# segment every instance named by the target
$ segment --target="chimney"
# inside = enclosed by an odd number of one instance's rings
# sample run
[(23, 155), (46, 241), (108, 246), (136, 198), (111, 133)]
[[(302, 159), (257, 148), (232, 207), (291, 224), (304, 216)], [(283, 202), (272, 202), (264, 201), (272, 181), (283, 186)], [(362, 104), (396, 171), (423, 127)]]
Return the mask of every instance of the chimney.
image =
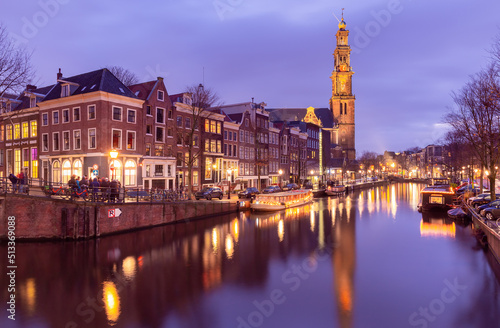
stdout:
[(34, 85), (27, 84), (26, 89), (26, 91), (32, 91), (36, 90), (37, 87)]
[(163, 81), (163, 77), (157, 77), (158, 82), (159, 81)]
[(57, 80), (58, 80), (62, 79), (63, 75), (61, 72), (61, 68), (59, 68), (59, 72), (57, 74)]

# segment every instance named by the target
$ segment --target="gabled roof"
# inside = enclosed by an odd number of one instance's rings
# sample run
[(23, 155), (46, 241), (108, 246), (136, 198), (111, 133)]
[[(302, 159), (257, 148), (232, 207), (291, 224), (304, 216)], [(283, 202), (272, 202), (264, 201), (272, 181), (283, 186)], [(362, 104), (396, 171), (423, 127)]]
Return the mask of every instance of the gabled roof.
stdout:
[(129, 86), (129, 89), (133, 92), (136, 97), (142, 100), (148, 100), (158, 81), (156, 79), (155, 81), (151, 81), (137, 84)]
[[(286, 121), (290, 122), (295, 121), (302, 121), (307, 113), (307, 108), (266, 108), (266, 110), (270, 112), (270, 121)], [(333, 128), (335, 124), (335, 120), (332, 113), (329, 108), (315, 108), (314, 113), (321, 121), (324, 128)]]
[(226, 114), (233, 122), (241, 124), (242, 122), (243, 117), (243, 113), (237, 113), (235, 114)]
[(71, 83), (71, 96), (89, 93), (97, 91), (102, 91), (132, 98), (137, 98), (128, 87), (127, 87), (107, 69), (103, 68), (98, 70), (70, 77), (63, 77), (58, 82), (48, 93), (43, 101), (61, 98), (61, 86), (65, 81)]

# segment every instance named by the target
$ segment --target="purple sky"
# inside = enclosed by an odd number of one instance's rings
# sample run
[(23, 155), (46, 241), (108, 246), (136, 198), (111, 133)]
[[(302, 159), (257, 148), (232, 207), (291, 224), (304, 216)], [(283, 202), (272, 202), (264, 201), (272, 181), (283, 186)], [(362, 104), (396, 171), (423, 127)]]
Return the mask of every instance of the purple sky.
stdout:
[(236, 0), (147, 0), (143, 1), (111, 0), (28, 0), (6, 2), (1, 4), (0, 20), (19, 41), (34, 51), (33, 62), (37, 69), (39, 86), (55, 83), (57, 69), (61, 68), (66, 77), (112, 65), (122, 66), (134, 72), (144, 81), (164, 76), (169, 93), (182, 92), (186, 86), (202, 82), (204, 70), (204, 83), (218, 93), (225, 104), (250, 101), (253, 96), (256, 102), (264, 101), (271, 107), (327, 107), (331, 91), (331, 75), (337, 23), (333, 13), (340, 17), (342, 7), (350, 36), (349, 43), (353, 49), (351, 64), (354, 70), (353, 85), (356, 98), (356, 147), (359, 155), (367, 149), (381, 154), (385, 150), (400, 151), (416, 146), (423, 147), (439, 140), (443, 133), (442, 116), (452, 104), (450, 93), (462, 87), (470, 75), (484, 67), (489, 57), (487, 50), (500, 30), (500, 0), (461, 1), (441, 0), (362, 1)]

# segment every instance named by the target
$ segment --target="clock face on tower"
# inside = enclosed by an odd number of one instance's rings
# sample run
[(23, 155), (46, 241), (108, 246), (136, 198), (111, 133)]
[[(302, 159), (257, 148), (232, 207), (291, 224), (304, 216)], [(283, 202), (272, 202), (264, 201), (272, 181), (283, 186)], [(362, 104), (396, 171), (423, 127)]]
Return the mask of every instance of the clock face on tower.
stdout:
[(346, 65), (340, 65), (340, 66), (339, 70), (343, 72), (346, 71)]

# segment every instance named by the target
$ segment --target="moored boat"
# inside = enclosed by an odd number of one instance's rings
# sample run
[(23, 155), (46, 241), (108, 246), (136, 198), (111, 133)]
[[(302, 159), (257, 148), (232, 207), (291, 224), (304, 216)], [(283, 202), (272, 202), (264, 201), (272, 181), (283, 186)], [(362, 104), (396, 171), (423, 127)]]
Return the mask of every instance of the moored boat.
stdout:
[(454, 208), (453, 204), (455, 196), (455, 192), (451, 186), (443, 181), (445, 180), (440, 179), (439, 181), (433, 181), (433, 184), (426, 187), (422, 189), (420, 193), (421, 197), (421, 201), (418, 207), (418, 211), (423, 211), (435, 209), (449, 209)]
[(334, 186), (328, 186), (325, 192), (326, 192), (326, 194), (330, 196), (334, 196), (339, 195), (345, 193), (346, 189), (347, 188), (343, 185), (338, 185)]
[(312, 190), (306, 190), (301, 189), (290, 191), (266, 194), (258, 194), (253, 201), (250, 206), (252, 210), (259, 211), (277, 211), (293, 207), (300, 206), (312, 202), (313, 198)]

